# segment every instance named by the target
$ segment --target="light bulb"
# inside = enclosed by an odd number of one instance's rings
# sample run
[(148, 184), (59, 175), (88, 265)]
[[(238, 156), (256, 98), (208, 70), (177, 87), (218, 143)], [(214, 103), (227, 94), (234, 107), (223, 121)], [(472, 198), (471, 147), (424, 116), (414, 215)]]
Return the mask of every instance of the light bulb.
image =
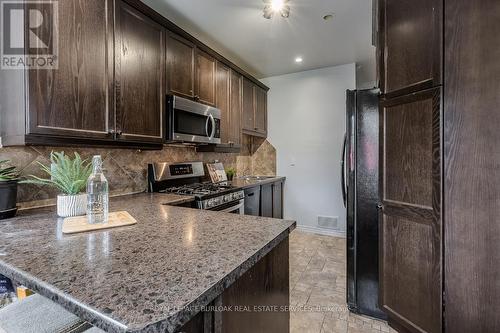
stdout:
[(272, 0), (271, 3), (271, 8), (274, 12), (278, 12), (282, 10), (284, 6), (284, 0)]
[(304, 60), (303, 59), (302, 57), (299, 57), (295, 58), (295, 60), (296, 63), (300, 63)]

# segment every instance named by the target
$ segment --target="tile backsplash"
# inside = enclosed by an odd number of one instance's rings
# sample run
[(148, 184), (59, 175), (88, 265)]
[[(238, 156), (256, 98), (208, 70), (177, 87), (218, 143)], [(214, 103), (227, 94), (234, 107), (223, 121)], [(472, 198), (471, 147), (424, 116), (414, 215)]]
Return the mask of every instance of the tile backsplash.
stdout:
[[(102, 155), (106, 176), (109, 182), (111, 195), (118, 195), (134, 193), (144, 191), (147, 187), (147, 164), (154, 162), (175, 162), (196, 161), (211, 162), (218, 160), (223, 163), (225, 167), (235, 167), (238, 175), (276, 175), (276, 149), (266, 140), (260, 142), (256, 145), (251, 139), (246, 139), (241, 154), (227, 153), (202, 153), (196, 152), (195, 148), (187, 146), (166, 146), (161, 150), (150, 151), (146, 150), (99, 148), (48, 147), (40, 146), (12, 147), (0, 148), (0, 160), (7, 159), (21, 170), (22, 177), (31, 174), (46, 177), (41, 171), (38, 163), (49, 165), (49, 156), (51, 151), (63, 151), (71, 156), (76, 151), (84, 158), (90, 158), (94, 155)], [(29, 184), (19, 184), (18, 204), (22, 207), (40, 206), (54, 204), (57, 191), (48, 187)]]

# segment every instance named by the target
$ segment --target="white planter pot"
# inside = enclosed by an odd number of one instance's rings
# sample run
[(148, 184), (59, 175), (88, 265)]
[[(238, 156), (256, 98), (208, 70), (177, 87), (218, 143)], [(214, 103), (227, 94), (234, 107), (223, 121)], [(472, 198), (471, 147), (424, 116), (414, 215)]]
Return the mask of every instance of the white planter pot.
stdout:
[(73, 195), (58, 195), (57, 200), (57, 214), (61, 217), (69, 217), (74, 216), (85, 215), (87, 211), (87, 194), (83, 194)]

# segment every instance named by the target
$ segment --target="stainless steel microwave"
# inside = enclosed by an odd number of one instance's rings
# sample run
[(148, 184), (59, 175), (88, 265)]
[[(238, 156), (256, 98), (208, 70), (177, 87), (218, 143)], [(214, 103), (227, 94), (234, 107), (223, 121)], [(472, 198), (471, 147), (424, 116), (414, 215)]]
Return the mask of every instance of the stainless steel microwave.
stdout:
[(173, 95), (168, 95), (167, 98), (167, 137), (167, 141), (176, 142), (181, 142), (213, 144), (217, 144), (221, 143), (220, 133), (221, 117), (221, 111), (216, 108)]

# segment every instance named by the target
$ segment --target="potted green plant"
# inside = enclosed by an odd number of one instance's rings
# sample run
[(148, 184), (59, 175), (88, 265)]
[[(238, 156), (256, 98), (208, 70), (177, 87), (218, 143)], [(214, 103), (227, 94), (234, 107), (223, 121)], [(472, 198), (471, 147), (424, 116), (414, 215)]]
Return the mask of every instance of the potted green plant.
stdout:
[(0, 210), (1, 216), (5, 217), (5, 218), (14, 216), (15, 215), (17, 199), (17, 189), (19, 178), (19, 173), (16, 167), (10, 165), (8, 160), (2, 160), (0, 163)]
[(236, 174), (236, 169), (233, 167), (231, 167), (227, 169), (226, 170), (227, 179), (231, 182)]
[(82, 160), (79, 154), (75, 152), (75, 156), (73, 160), (62, 152), (52, 152), (50, 156), (51, 165), (49, 167), (39, 163), (41, 170), (51, 177), (47, 179), (44, 179), (30, 174), (30, 178), (21, 182), (26, 183), (51, 186), (57, 189), (62, 193), (57, 196), (57, 214), (62, 217), (77, 216), (86, 214), (87, 200), (87, 196), (84, 192), (87, 182), (92, 170), (91, 163), (86, 160)]

